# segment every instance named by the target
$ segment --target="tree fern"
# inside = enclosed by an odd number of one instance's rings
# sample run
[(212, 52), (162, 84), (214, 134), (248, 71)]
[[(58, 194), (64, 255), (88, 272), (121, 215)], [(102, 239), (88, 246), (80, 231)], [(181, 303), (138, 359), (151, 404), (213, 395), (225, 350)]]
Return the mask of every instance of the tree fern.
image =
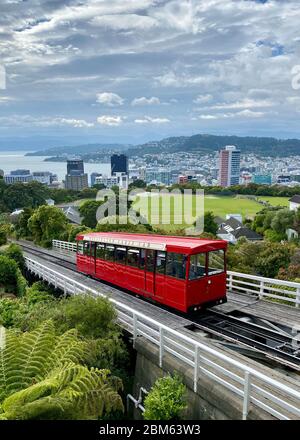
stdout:
[(97, 418), (114, 410), (123, 410), (121, 397), (118, 393), (122, 385), (121, 381), (116, 378), (111, 378), (108, 370), (90, 369), (79, 363), (84, 359), (86, 347), (84, 342), (79, 339), (75, 330), (71, 330), (56, 338), (52, 321), (44, 322), (36, 331), (23, 334), (8, 330), (5, 336), (5, 342), (0, 349), (0, 419), (40, 419)]

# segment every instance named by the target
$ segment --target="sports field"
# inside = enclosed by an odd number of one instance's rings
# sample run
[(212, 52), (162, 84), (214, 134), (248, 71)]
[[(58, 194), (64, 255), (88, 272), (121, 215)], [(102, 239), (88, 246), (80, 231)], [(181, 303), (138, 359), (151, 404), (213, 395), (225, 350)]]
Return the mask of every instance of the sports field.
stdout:
[[(191, 220), (196, 218), (196, 213), (199, 213), (198, 209), (201, 209), (201, 201), (199, 197), (197, 200), (195, 195), (187, 195), (184, 201), (181, 195), (165, 195), (163, 196), (153, 195), (150, 197), (140, 197), (134, 204), (134, 208), (138, 210), (154, 226), (169, 230), (174, 230), (185, 226), (193, 221)], [(222, 196), (206, 195), (204, 198), (204, 211), (211, 211), (217, 216), (226, 218), (226, 214), (241, 214), (243, 218), (253, 218), (257, 212), (264, 208), (264, 205), (253, 199), (246, 198), (245, 196)], [(259, 200), (266, 201), (273, 206), (288, 206), (288, 198), (280, 197), (259, 197)]]

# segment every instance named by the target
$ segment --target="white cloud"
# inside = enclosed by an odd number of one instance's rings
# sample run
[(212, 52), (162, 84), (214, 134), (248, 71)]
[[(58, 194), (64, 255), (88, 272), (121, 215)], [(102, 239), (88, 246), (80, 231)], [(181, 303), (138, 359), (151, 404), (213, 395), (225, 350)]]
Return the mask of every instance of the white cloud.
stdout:
[(102, 125), (111, 126), (118, 126), (123, 122), (123, 118), (120, 116), (116, 116), (102, 115), (97, 118), (97, 122)]
[(12, 116), (1, 117), (0, 121), (3, 126), (10, 127), (20, 126), (21, 127), (31, 126), (40, 127), (63, 127), (70, 126), (76, 128), (90, 128), (94, 127), (94, 123), (81, 119), (77, 119), (61, 117), (54, 117), (52, 118), (44, 116), (38, 117), (34, 117), (30, 115), (10, 115)]
[(178, 74), (172, 71), (165, 74), (158, 76), (154, 78), (157, 84), (163, 87), (174, 87), (176, 88), (203, 85), (212, 81), (213, 80), (209, 76), (197, 75), (190, 74), (186, 72), (182, 72)]
[(275, 103), (269, 100), (261, 100), (245, 99), (237, 102), (218, 104), (211, 107), (209, 108), (218, 110), (227, 109), (234, 109), (238, 110), (239, 109), (260, 108), (263, 108), (272, 107)]
[(198, 117), (201, 119), (208, 120), (217, 119), (219, 118), (215, 115), (205, 114), (201, 115)]
[(59, 124), (66, 125), (70, 125), (76, 128), (90, 128), (94, 126), (94, 123), (86, 122), (88, 121), (75, 119), (59, 118), (61, 119), (55, 119), (54, 122), (56, 122)]
[(202, 114), (198, 116), (198, 119), (209, 120), (225, 119), (244, 118), (260, 118), (266, 115), (267, 114), (263, 112), (253, 111), (249, 109), (247, 109), (237, 112), (222, 113), (210, 114)]
[(192, 101), (196, 104), (201, 104), (210, 102), (213, 98), (214, 97), (210, 94), (205, 94), (207, 95), (199, 95)]
[(245, 109), (245, 110), (239, 112), (234, 115), (235, 116), (243, 117), (248, 118), (260, 118), (266, 115), (266, 113), (264, 112), (253, 111), (249, 109)]
[(101, 93), (98, 93), (96, 96), (96, 102), (101, 104), (113, 107), (114, 106), (119, 106), (123, 105), (124, 101), (124, 99), (122, 98), (117, 94), (109, 92), (105, 92)]
[(171, 121), (167, 118), (156, 117), (144, 116), (143, 118), (139, 119), (135, 119), (135, 121), (134, 122), (138, 124), (150, 124), (148, 123), (157, 124), (163, 124), (168, 123)]
[(149, 97), (151, 98), (143, 97), (139, 97), (141, 98), (136, 98), (132, 100), (131, 105), (134, 106), (154, 105), (159, 105), (160, 103), (160, 99), (157, 97)]

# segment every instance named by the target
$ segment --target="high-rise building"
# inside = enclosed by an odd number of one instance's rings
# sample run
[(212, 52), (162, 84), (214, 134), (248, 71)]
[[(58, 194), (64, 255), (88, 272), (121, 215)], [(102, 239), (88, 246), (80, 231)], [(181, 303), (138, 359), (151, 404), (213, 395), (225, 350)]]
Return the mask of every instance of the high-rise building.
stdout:
[(83, 175), (84, 171), (84, 165), (83, 160), (79, 159), (69, 159), (71, 160), (67, 160), (67, 174), (72, 174), (73, 171), (82, 173)]
[(91, 174), (91, 186), (93, 187), (96, 183), (96, 177), (100, 177), (103, 175), (100, 173), (94, 172), (92, 173)]
[(116, 173), (115, 175), (109, 176), (102, 175), (95, 178), (95, 184), (101, 184), (105, 186), (107, 188), (112, 188), (113, 186), (117, 186), (121, 189), (128, 189), (128, 177), (126, 174), (122, 173)]
[(160, 169), (154, 168), (156, 169), (147, 169), (145, 175), (145, 180), (147, 184), (157, 184), (170, 185), (171, 183), (171, 174), (169, 170), (165, 169)]
[(65, 178), (65, 188), (77, 191), (80, 191), (88, 187), (88, 176), (84, 171), (84, 165), (82, 160), (75, 159), (73, 160), (68, 160), (67, 163), (67, 174)]
[(65, 178), (65, 188), (68, 189), (76, 191), (80, 191), (88, 187), (88, 175), (85, 173), (81, 174), (79, 173), (77, 174), (73, 172), (73, 174), (67, 174)]
[(219, 154), (219, 185), (225, 187), (233, 185), (238, 185), (240, 178), (240, 151), (234, 146), (226, 146), (225, 149), (221, 150)]
[(48, 171), (36, 171), (32, 173), (33, 175), (33, 180), (34, 180), (46, 185), (49, 185), (58, 179), (56, 175)]
[(127, 175), (128, 173), (128, 157), (124, 154), (113, 154), (111, 157), (111, 174), (112, 176), (116, 174), (117, 173), (123, 173)]
[(4, 176), (4, 180), (6, 184), (12, 184), (20, 182), (23, 183), (27, 183), (32, 181), (33, 180), (33, 176), (30, 172), (30, 170), (27, 170), (21, 169), (19, 170), (11, 171), (10, 174), (5, 174)]

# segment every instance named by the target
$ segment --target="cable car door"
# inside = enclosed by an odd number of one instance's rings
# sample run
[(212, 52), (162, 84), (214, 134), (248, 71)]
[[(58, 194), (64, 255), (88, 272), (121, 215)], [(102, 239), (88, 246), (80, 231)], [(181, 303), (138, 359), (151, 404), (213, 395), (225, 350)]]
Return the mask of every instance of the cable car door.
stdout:
[(151, 295), (155, 295), (155, 269), (156, 251), (148, 249), (146, 250), (145, 269), (145, 291)]
[(90, 245), (90, 257), (89, 261), (90, 273), (91, 275), (95, 275), (96, 273), (96, 244), (95, 242), (91, 242)]

